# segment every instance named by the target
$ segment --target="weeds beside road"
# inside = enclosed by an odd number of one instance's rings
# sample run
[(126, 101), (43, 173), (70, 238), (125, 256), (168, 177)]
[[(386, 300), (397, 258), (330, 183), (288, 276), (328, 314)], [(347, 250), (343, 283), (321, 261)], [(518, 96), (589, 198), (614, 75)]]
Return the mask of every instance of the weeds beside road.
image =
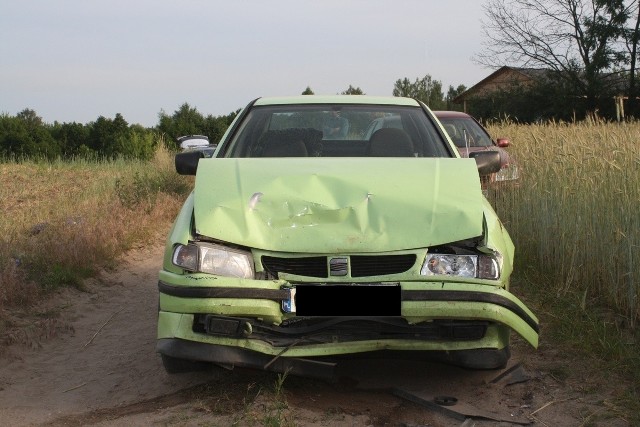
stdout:
[(112, 264), (134, 243), (165, 237), (156, 235), (160, 225), (170, 223), (190, 188), (190, 182), (173, 171), (173, 155), (164, 149), (158, 149), (152, 162), (132, 161), (25, 162), (0, 164), (0, 199), (3, 205), (0, 220), (0, 309), (9, 307), (27, 306), (50, 291), (62, 286), (81, 287), (83, 279)]

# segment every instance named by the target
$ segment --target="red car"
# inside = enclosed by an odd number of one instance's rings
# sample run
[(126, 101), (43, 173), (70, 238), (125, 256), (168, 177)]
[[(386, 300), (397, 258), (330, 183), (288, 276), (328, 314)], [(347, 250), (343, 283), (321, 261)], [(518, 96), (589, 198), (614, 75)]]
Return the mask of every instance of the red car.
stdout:
[(465, 113), (454, 111), (432, 111), (443, 126), (463, 157), (467, 157), (469, 152), (492, 150), (500, 151), (502, 167), (500, 171), (495, 174), (491, 179), (492, 182), (514, 181), (519, 179), (519, 175), (518, 167), (513, 158), (503, 149), (509, 146), (509, 140), (504, 138), (498, 138), (495, 142), (485, 128), (473, 117)]

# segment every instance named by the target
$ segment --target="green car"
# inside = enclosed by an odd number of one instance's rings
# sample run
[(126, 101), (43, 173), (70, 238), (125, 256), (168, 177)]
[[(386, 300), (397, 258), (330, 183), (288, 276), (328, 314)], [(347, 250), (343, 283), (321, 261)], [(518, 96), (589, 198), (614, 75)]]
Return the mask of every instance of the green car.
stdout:
[[(538, 318), (508, 289), (515, 249), (509, 235), (481, 191), (480, 176), (497, 172), (501, 166), (498, 152), (471, 153), (471, 158), (462, 158), (436, 118), (423, 103), (409, 98), (357, 96), (303, 96), (259, 99), (250, 103), (229, 127), (211, 158), (193, 150), (176, 155), (177, 173), (195, 175), (195, 187), (170, 230), (159, 281), (158, 349), (167, 372), (179, 372), (211, 365), (248, 367), (318, 377), (330, 376), (340, 359), (361, 356), (399, 355), (442, 361), (471, 368), (490, 369), (504, 366), (508, 360), (511, 329), (536, 348), (538, 343)], [(369, 132), (371, 124), (384, 117), (401, 125)]]

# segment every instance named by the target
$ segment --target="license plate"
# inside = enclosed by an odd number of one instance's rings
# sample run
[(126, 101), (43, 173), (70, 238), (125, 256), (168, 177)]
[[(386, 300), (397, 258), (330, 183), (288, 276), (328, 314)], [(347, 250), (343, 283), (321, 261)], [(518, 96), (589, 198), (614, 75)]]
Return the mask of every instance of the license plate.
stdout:
[(401, 316), (401, 288), (399, 284), (369, 285), (327, 285), (301, 285), (289, 289), (289, 299), (282, 301), (282, 308), (284, 312), (295, 313), (300, 316)]

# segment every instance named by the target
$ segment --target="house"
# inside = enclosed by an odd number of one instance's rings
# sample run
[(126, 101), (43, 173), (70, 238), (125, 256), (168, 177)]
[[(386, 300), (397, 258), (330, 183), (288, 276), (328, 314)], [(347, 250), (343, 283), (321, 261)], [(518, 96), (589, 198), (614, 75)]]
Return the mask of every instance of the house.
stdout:
[[(524, 89), (537, 83), (552, 82), (558, 78), (558, 74), (550, 69), (512, 67), (508, 66), (502, 66), (485, 78), (453, 99), (453, 103), (461, 105), (464, 112), (469, 112), (471, 101), (489, 100), (498, 99), (503, 95), (517, 88)], [(624, 118), (624, 106), (628, 84), (626, 73), (614, 72), (601, 74), (601, 85), (600, 89), (604, 95), (596, 98), (595, 111), (607, 117), (620, 119)], [(527, 104), (531, 104), (534, 100), (530, 99), (526, 102), (519, 103), (520, 108), (515, 107), (517, 103), (511, 103), (507, 112), (514, 114), (525, 120), (539, 119), (543, 117), (562, 117), (568, 110), (575, 116), (575, 111), (581, 111), (583, 115), (590, 110), (583, 101), (587, 98), (582, 93), (567, 97), (572, 101), (561, 106), (552, 103), (537, 112), (539, 116), (535, 117), (531, 116), (531, 111), (526, 111)]]
[(482, 98), (499, 91), (504, 91), (515, 86), (525, 87), (534, 83), (539, 79), (544, 77), (548, 72), (548, 70), (542, 69), (503, 66), (464, 92), (453, 99), (454, 104), (463, 104), (463, 111), (467, 112), (467, 100), (474, 98)]

